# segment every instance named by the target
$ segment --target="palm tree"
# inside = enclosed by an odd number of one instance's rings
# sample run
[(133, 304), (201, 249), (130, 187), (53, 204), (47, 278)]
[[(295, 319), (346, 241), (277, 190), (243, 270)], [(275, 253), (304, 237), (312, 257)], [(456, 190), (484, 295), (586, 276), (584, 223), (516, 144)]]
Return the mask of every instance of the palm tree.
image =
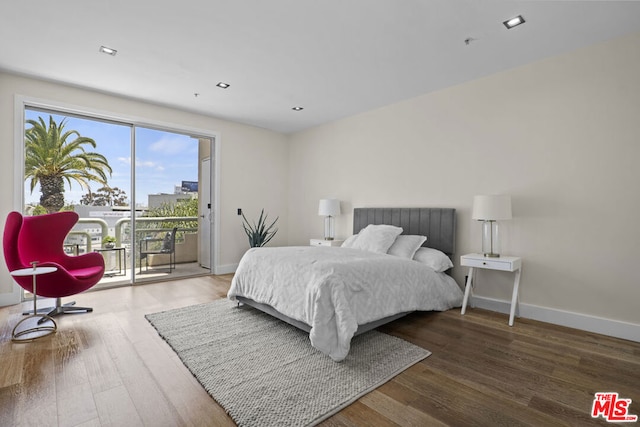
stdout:
[(81, 136), (77, 130), (64, 131), (66, 120), (64, 119), (58, 124), (50, 115), (48, 127), (43, 118), (39, 116), (38, 121), (29, 119), (26, 123), (32, 127), (27, 129), (25, 135), (25, 180), (30, 179), (31, 193), (39, 182), (41, 191), (40, 203), (49, 213), (59, 211), (64, 205), (64, 180), (71, 186), (71, 182), (76, 181), (82, 188), (89, 189), (88, 183), (92, 181), (107, 185), (107, 173), (111, 174), (112, 170), (106, 158), (99, 153), (86, 151), (84, 146), (88, 144), (95, 149), (97, 144), (93, 139)]

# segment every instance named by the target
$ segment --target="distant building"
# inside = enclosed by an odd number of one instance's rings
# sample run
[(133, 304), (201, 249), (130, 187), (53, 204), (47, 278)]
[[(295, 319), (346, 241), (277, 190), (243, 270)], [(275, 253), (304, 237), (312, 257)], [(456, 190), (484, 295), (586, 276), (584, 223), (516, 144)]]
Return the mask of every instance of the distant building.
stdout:
[(174, 205), (181, 201), (187, 201), (198, 197), (198, 191), (197, 182), (183, 181), (181, 185), (175, 185), (173, 194), (164, 193), (152, 194), (148, 194), (148, 205), (149, 209), (161, 207), (164, 205)]

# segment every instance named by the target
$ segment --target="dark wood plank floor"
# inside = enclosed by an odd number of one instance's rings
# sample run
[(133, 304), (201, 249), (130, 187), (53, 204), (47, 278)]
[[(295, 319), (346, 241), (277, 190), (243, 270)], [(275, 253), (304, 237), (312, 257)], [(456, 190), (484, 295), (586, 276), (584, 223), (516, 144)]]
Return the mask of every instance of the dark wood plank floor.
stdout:
[[(595, 392), (617, 391), (621, 397), (631, 399), (630, 413), (640, 415), (640, 344), (519, 318), (513, 327), (508, 327), (506, 315), (470, 308), (464, 317), (456, 310), (443, 313), (415, 313), (382, 328), (384, 332), (401, 337), (431, 351), (432, 355), (322, 423), (323, 426), (499, 426), (610, 425), (601, 418), (592, 420), (590, 413)], [(231, 275), (182, 280), (84, 293), (75, 297), (78, 304), (95, 307), (93, 313), (57, 317), (59, 328), (55, 335), (29, 344), (17, 344), (10, 341), (11, 329), (20, 318), (21, 306), (0, 308), (0, 426), (234, 426), (233, 422), (208, 395), (144, 318), (144, 314), (215, 300), (226, 296)]]

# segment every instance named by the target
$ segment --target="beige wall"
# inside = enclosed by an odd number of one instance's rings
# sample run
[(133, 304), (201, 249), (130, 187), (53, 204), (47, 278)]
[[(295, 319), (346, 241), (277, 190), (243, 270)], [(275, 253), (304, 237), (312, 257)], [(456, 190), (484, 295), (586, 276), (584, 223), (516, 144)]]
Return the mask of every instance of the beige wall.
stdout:
[[(471, 220), (471, 204), (473, 195), (506, 193), (512, 195), (514, 219), (506, 223), (502, 252), (523, 257), (521, 303), (640, 325), (640, 280), (636, 263), (640, 258), (640, 189), (640, 83), (640, 34), (635, 34), (372, 111), (293, 135), (290, 146), (289, 244), (306, 244), (309, 238), (323, 236), (323, 220), (317, 216), (318, 199), (328, 196), (340, 198), (347, 213), (337, 218), (336, 235), (350, 235), (352, 207), (397, 206), (455, 207), (458, 211), (457, 255), (481, 250), (480, 224)], [(476, 295), (509, 301), (512, 280), (507, 273), (483, 272), (476, 281)], [(456, 266), (454, 276), (461, 285), (466, 271)]]
[[(288, 146), (286, 137), (279, 133), (204, 116), (80, 89), (8, 74), (0, 72), (0, 180), (3, 184), (0, 191), (0, 216), (3, 224), (8, 212), (13, 209), (13, 189), (22, 187), (22, 182), (16, 183), (13, 160), (14, 150), (14, 100), (16, 95), (36, 98), (95, 111), (108, 112), (121, 116), (137, 118), (151, 122), (209, 131), (220, 136), (221, 149), (220, 192), (220, 243), (219, 266), (234, 266), (249, 245), (241, 226), (240, 218), (236, 214), (236, 208), (243, 208), (249, 217), (258, 214), (263, 207), (273, 216), (281, 216), (280, 224), (287, 224), (287, 210)], [(0, 294), (11, 291), (11, 282), (5, 264), (0, 262)], [(274, 238), (274, 244), (285, 244), (287, 240), (286, 229)]]

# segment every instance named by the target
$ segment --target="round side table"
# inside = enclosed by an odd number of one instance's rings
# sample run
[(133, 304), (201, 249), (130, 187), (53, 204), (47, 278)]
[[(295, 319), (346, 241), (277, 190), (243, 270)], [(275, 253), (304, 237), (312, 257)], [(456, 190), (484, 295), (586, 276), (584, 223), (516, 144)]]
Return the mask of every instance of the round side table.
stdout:
[[(33, 276), (33, 295), (34, 313), (24, 318), (16, 324), (12, 331), (12, 341), (17, 342), (30, 342), (49, 335), (53, 333), (57, 330), (57, 326), (53, 318), (45, 314), (37, 314), (37, 307), (36, 276), (51, 273), (57, 271), (57, 267), (37, 267), (37, 262), (32, 262), (32, 268), (26, 268), (13, 271), (9, 274), (16, 277), (29, 276)], [(24, 324), (25, 329), (19, 330), (19, 326)], [(36, 323), (30, 327), (26, 322)]]

